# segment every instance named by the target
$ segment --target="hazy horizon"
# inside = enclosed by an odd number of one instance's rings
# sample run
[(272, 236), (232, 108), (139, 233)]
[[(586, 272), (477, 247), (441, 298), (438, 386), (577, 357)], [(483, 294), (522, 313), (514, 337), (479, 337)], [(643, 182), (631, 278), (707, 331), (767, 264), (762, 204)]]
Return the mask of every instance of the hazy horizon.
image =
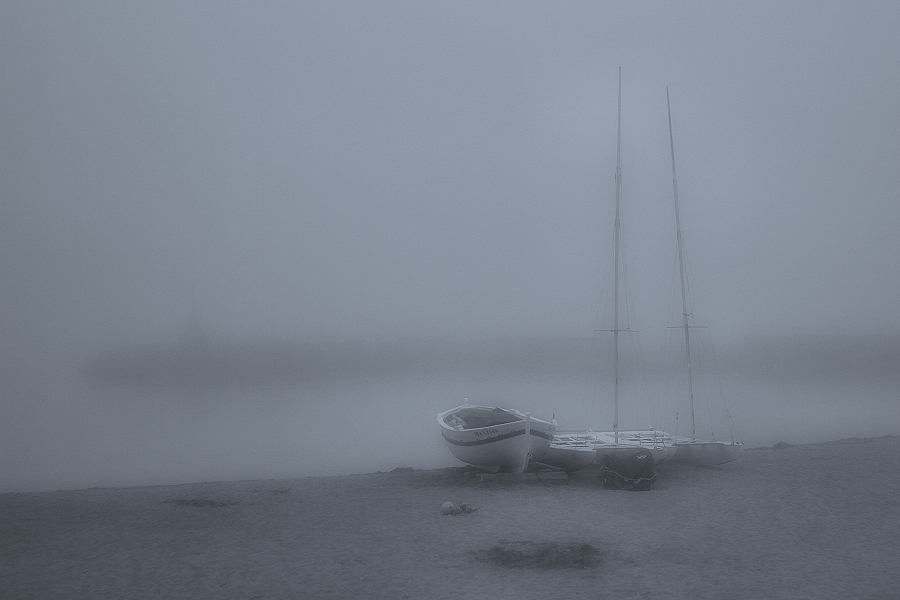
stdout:
[[(594, 3), (450, 2), (78, 3), (41, 0), (0, 6), (0, 133), (0, 482), (12, 471), (32, 482), (59, 481), (61, 457), (71, 456), (75, 473), (92, 457), (129, 448), (133, 459), (164, 474), (174, 458), (151, 449), (153, 437), (181, 446), (180, 412), (159, 408), (153, 436), (140, 429), (141, 412), (101, 410), (115, 398), (82, 376), (93, 356), (133, 346), (176, 343), (197, 314), (205, 332), (215, 340), (294, 340), (369, 346), (408, 340), (576, 339), (610, 327), (610, 272), (614, 215), (618, 73), (622, 69), (622, 228), (628, 292), (624, 319), (648, 349), (660, 348), (680, 320), (666, 88), (670, 94), (681, 207), (694, 319), (724, 348), (774, 336), (812, 356), (785, 357), (819, 364), (817, 340), (857, 336), (853, 360), (890, 374), (899, 334), (897, 258), (900, 254), (900, 129), (897, 66), (900, 7), (893, 3), (777, 2), (731, 5), (688, 2), (610, 5)], [(831, 421), (858, 422), (860, 409), (836, 383), (814, 432), (831, 435)], [(257, 421), (234, 406), (217, 417), (212, 409), (198, 430), (204, 439), (217, 439), (217, 418), (233, 424), (249, 418), (259, 437), (295, 409)], [(877, 390), (880, 422), (897, 427), (896, 387)], [(756, 433), (782, 395), (768, 393), (747, 415)], [(429, 410), (471, 391), (417, 388)], [(387, 412), (410, 409), (377, 385), (370, 393)], [(333, 389), (294, 402), (321, 405)], [(145, 441), (134, 447), (113, 432), (122, 429)], [(79, 410), (105, 421), (84, 423)], [(458, 387), (473, 388), (461, 372)]]

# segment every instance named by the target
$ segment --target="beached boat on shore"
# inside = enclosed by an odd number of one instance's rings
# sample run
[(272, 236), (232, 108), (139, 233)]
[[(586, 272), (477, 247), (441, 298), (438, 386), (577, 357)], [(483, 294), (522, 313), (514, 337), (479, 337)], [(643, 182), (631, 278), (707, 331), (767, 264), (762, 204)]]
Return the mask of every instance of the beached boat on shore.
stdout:
[(549, 451), (542, 462), (569, 471), (582, 469), (610, 454), (631, 454), (636, 449), (646, 450), (657, 464), (674, 456), (674, 448), (666, 443), (668, 435), (652, 430), (623, 431), (619, 429), (619, 333), (630, 333), (635, 330), (620, 325), (620, 284), (624, 279), (620, 272), (622, 246), (620, 210), (622, 181), (620, 160), (621, 130), (621, 68), (619, 69), (619, 81), (615, 189), (614, 252), (614, 269), (613, 282), (614, 290), (613, 327), (607, 331), (612, 333), (614, 366), (613, 379), (613, 431), (595, 431), (589, 430), (557, 432)]
[(552, 440), (556, 425), (555, 421), (545, 421), (513, 409), (465, 404), (439, 414), (437, 418), (444, 439), (451, 453), (462, 462), (487, 470), (497, 472), (522, 473), (532, 459), (540, 459), (546, 454)]

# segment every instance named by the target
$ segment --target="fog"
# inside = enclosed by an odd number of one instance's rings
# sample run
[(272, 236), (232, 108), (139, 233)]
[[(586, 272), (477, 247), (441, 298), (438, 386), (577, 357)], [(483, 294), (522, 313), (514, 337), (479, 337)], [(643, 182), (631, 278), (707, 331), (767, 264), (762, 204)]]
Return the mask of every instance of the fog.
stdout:
[[(309, 475), (452, 464), (433, 417), (466, 399), (556, 415), (564, 426), (607, 423), (609, 371), (594, 330), (610, 328), (609, 299), (615, 188), (617, 77), (622, 66), (622, 223), (627, 272), (629, 340), (645, 350), (649, 402), (666, 414), (674, 388), (663, 381), (661, 353), (679, 320), (666, 86), (671, 96), (680, 201), (696, 322), (708, 326), (711, 347), (720, 351), (731, 416), (748, 446), (900, 433), (897, 257), (900, 253), (900, 135), (898, 70), (900, 10), (894, 3), (609, 3), (456, 2), (74, 3), (39, 1), (0, 6), (0, 328), (0, 491)], [(634, 414), (632, 420), (665, 423), (671, 415)]]

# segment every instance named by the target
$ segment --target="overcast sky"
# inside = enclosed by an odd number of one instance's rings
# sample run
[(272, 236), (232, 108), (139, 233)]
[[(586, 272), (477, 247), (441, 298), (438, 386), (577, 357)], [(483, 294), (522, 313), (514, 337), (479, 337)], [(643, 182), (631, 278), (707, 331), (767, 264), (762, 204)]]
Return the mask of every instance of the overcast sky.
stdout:
[(371, 338), (589, 334), (611, 249), (615, 156), (617, 70), (623, 69), (622, 115), (623, 223), (630, 290), (638, 320), (655, 329), (668, 324), (675, 239), (665, 89), (670, 87), (684, 231), (697, 294), (723, 342), (766, 333), (900, 330), (898, 323), (900, 191), (900, 6), (893, 2), (516, 2), (7, 2), (0, 9), (0, 161), (2, 313), (6, 353), (45, 343), (91, 350), (129, 340), (170, 340), (182, 329), (194, 294), (205, 326), (224, 335)]

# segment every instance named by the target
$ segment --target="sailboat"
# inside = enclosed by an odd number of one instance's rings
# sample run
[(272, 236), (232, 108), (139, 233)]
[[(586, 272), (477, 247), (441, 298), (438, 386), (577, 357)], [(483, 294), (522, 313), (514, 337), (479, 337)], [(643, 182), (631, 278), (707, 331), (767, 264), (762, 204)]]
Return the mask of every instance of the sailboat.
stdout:
[(649, 452), (656, 464), (672, 458), (675, 453), (674, 446), (666, 442), (672, 439), (666, 434), (652, 429), (623, 431), (619, 427), (619, 334), (635, 332), (620, 326), (619, 301), (621, 234), (620, 206), (621, 200), (621, 68), (619, 72), (616, 164), (615, 178), (616, 182), (614, 235), (614, 292), (613, 329), (607, 330), (613, 334), (614, 384), (613, 402), (614, 414), (612, 431), (557, 431), (547, 452), (541, 462), (570, 471), (581, 469), (595, 462), (600, 462), (605, 455), (629, 453), (637, 451)]
[(693, 371), (691, 361), (691, 349), (690, 330), (698, 326), (690, 324), (691, 313), (688, 307), (683, 240), (678, 199), (678, 191), (675, 162), (674, 139), (668, 86), (666, 91), (672, 170), (673, 191), (675, 212), (676, 236), (680, 281), (682, 316), (682, 325), (677, 327), (683, 329), (685, 354), (685, 364), (691, 423), (691, 437), (670, 437), (675, 449), (673, 461), (706, 466), (722, 464), (736, 460), (743, 455), (743, 444), (733, 439), (729, 441), (703, 440), (697, 438), (693, 386)]
[(678, 437), (656, 429), (624, 430), (619, 429), (619, 334), (635, 331), (619, 326), (619, 300), (621, 233), (620, 207), (621, 185), (620, 143), (621, 139), (621, 67), (619, 73), (616, 174), (616, 198), (614, 266), (614, 321), (612, 331), (614, 362), (613, 427), (612, 431), (576, 430), (558, 430), (555, 418), (549, 423), (511, 409), (464, 405), (439, 414), (438, 419), (443, 437), (454, 456), (466, 463), (488, 469), (521, 472), (534, 462), (574, 472), (596, 463), (603, 463), (605, 458), (632, 455), (640, 459), (649, 454), (655, 464), (670, 460), (697, 465), (713, 465), (726, 463), (740, 458), (744, 446), (736, 441), (700, 440), (696, 434), (690, 344), (691, 315), (688, 309), (684, 259), (684, 247), (679, 214), (671, 113), (667, 87), (667, 99), (680, 276), (684, 333), (691, 419), (691, 437)]

